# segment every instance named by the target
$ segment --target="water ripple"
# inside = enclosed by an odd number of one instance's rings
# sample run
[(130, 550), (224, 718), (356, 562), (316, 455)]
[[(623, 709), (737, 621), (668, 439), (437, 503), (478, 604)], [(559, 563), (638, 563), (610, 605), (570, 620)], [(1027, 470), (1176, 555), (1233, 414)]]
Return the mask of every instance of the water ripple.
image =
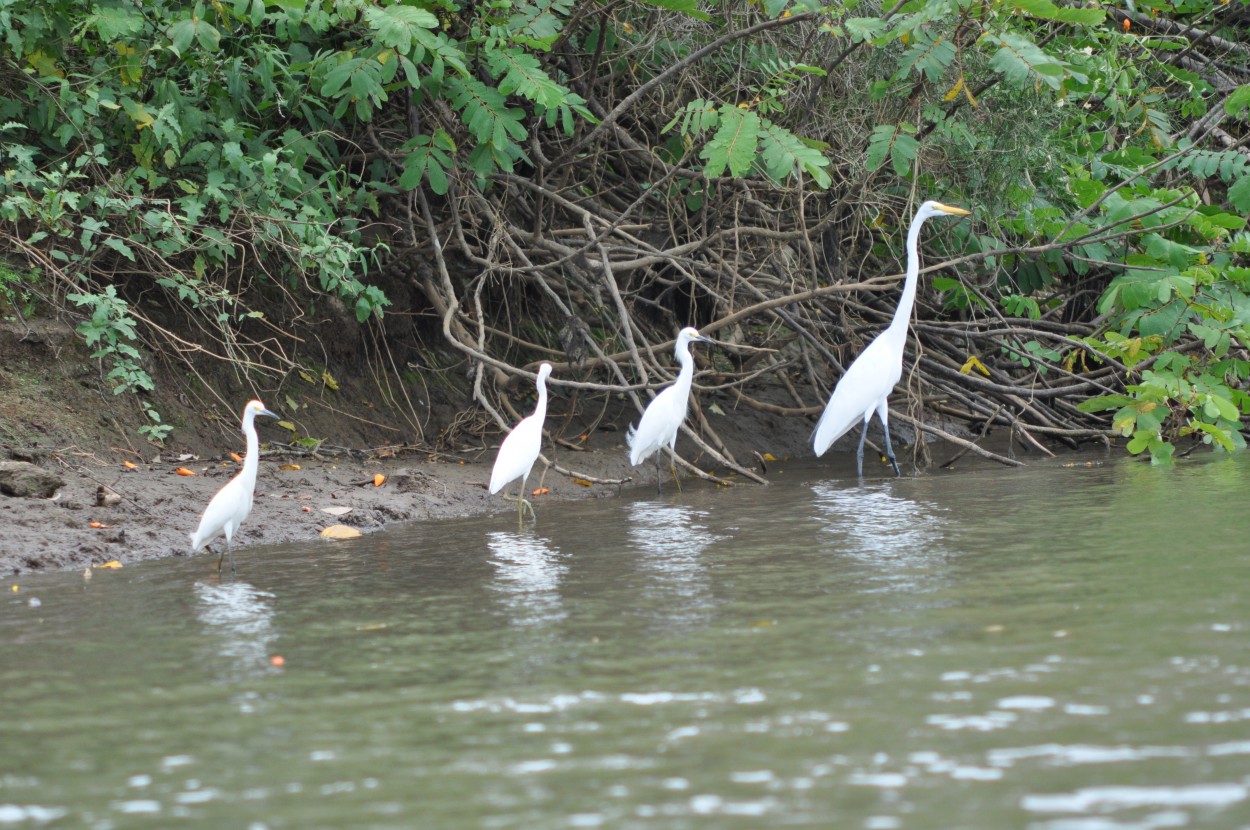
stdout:
[(1069, 766), (1137, 761), (1161, 758), (1188, 758), (1197, 756), (1197, 752), (1191, 748), (1176, 746), (1111, 746), (1047, 744), (1027, 747), (991, 749), (987, 754), (988, 761), (995, 766), (1011, 766), (1019, 760), (1043, 759), (1054, 766)]
[(1075, 813), (1149, 807), (1224, 807), (1244, 801), (1248, 795), (1247, 787), (1232, 783), (1217, 783), (1176, 787), (1162, 786), (1108, 786), (1083, 788), (1071, 793), (1028, 795), (1021, 800), (1021, 808), (1034, 812), (1070, 812)]

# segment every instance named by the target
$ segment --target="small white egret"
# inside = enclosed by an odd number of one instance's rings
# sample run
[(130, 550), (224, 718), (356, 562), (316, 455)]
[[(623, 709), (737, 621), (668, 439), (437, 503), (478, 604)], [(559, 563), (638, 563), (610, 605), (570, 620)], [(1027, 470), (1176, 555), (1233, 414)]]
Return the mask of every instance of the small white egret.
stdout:
[(863, 426), (857, 453), (857, 472), (862, 479), (863, 449), (869, 422), (874, 411), (878, 414), (884, 433), (887, 456), (897, 476), (901, 474), (891, 444), (888, 426), (888, 395), (901, 378), (905, 343), (916, 292), (919, 270), (918, 240), (921, 227), (927, 218), (944, 215), (961, 216), (969, 215), (969, 211), (930, 200), (923, 203), (917, 211), (909, 228), (906, 243), (907, 262), (905, 282), (900, 300), (890, 325), (854, 360), (836, 386), (813, 434), (813, 445), (816, 457), (821, 456), (831, 444), (848, 432), (859, 421)]
[[(193, 552), (199, 552), (219, 534), (224, 534), (232, 574), (236, 572), (232, 552), (232, 537), (251, 511), (259, 461), (258, 437), (254, 425), (254, 419), (258, 414), (275, 418), (280, 417), (267, 409), (259, 400), (251, 400), (244, 407), (242, 419), (242, 431), (246, 439), (246, 450), (242, 470), (219, 490), (206, 507), (196, 531), (189, 535)], [(219, 556), (218, 569), (220, 573), (223, 556)]]
[[(632, 466), (636, 466), (652, 455), (656, 453), (657, 492), (660, 488), (660, 460), (659, 453), (666, 444), (671, 453), (675, 453), (675, 443), (679, 429), (686, 416), (694, 371), (694, 361), (689, 349), (690, 342), (716, 343), (691, 327), (686, 327), (679, 332), (675, 345), (675, 353), (680, 369), (675, 383), (658, 394), (647, 406), (637, 428), (629, 427), (626, 437), (630, 450), (629, 459)], [(680, 484), (676, 476), (675, 465), (670, 457), (670, 468), (679, 490)]]
[(518, 522), (523, 521), (523, 508), (528, 507), (532, 516), (536, 519), (533, 508), (524, 497), (526, 481), (541, 451), (544, 424), (547, 405), (547, 393), (546, 380), (553, 370), (551, 364), (545, 362), (540, 365), (537, 378), (538, 401), (534, 412), (520, 421), (505, 438), (500, 447), (492, 472), (489, 488), (490, 494), (495, 494), (511, 481), (520, 478), (521, 482), (518, 494)]

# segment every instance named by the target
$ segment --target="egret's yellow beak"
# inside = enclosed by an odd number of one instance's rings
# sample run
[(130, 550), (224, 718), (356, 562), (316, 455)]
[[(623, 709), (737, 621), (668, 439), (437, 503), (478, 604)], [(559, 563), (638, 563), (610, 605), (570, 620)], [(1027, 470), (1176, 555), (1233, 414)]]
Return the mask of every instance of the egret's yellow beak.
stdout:
[(960, 208), (939, 203), (935, 203), (935, 207), (940, 210), (946, 213), (959, 216), (970, 215), (970, 211)]

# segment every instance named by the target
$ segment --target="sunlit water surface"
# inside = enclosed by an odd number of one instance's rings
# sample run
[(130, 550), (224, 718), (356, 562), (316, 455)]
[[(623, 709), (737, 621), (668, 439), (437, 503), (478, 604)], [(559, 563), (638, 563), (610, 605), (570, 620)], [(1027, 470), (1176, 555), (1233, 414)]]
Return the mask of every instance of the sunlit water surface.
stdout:
[(577, 504), (540, 504), (537, 527), (518, 532), (514, 515), (406, 527), (354, 541), (244, 550), (238, 580), (217, 580), (210, 555), (81, 574), (23, 578), (0, 604), (0, 826), (315, 828), (755, 828), (793, 826), (856, 828), (1045, 828), (1049, 830), (1250, 826), (1250, 544), (1250, 456), (1191, 460), (1168, 470), (1120, 459), (1092, 467), (1061, 464), (854, 484), (789, 470), (772, 486)]

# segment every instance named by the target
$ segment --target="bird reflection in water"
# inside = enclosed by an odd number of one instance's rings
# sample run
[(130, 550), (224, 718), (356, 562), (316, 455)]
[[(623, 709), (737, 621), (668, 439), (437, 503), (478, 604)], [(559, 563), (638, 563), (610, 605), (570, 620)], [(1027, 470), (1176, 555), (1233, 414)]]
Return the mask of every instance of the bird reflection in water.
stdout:
[(651, 600), (656, 615), (669, 623), (698, 624), (706, 622), (715, 603), (702, 553), (710, 546), (726, 538), (710, 531), (704, 523), (706, 513), (684, 505), (653, 502), (636, 502), (628, 506), (629, 535), (632, 546), (639, 551), (638, 562), (651, 578), (643, 589), (641, 599)]
[(490, 563), (495, 570), (495, 577), (491, 584), (492, 589), (502, 595), (504, 604), (512, 621), (517, 625), (531, 625), (557, 622), (566, 616), (560, 597), (560, 584), (567, 571), (560, 554), (551, 541), (531, 532), (498, 531), (487, 534), (487, 544), (491, 554)]
[(219, 667), (219, 681), (231, 683), (276, 672), (270, 661), (270, 650), (279, 636), (273, 625), (274, 611), (272, 604), (274, 595), (245, 582), (236, 581), (227, 583), (198, 582), (195, 586), (196, 602), (195, 613), (212, 645), (207, 665)]
[(949, 554), (945, 542), (945, 520), (931, 506), (897, 494), (892, 484), (850, 487), (831, 483), (824, 483), (813, 486), (817, 516), (826, 522), (823, 531), (825, 542), (841, 555), (850, 556), (863, 563), (875, 566), (873, 578), (886, 581), (885, 589), (891, 590), (922, 588), (926, 577), (941, 566)]

